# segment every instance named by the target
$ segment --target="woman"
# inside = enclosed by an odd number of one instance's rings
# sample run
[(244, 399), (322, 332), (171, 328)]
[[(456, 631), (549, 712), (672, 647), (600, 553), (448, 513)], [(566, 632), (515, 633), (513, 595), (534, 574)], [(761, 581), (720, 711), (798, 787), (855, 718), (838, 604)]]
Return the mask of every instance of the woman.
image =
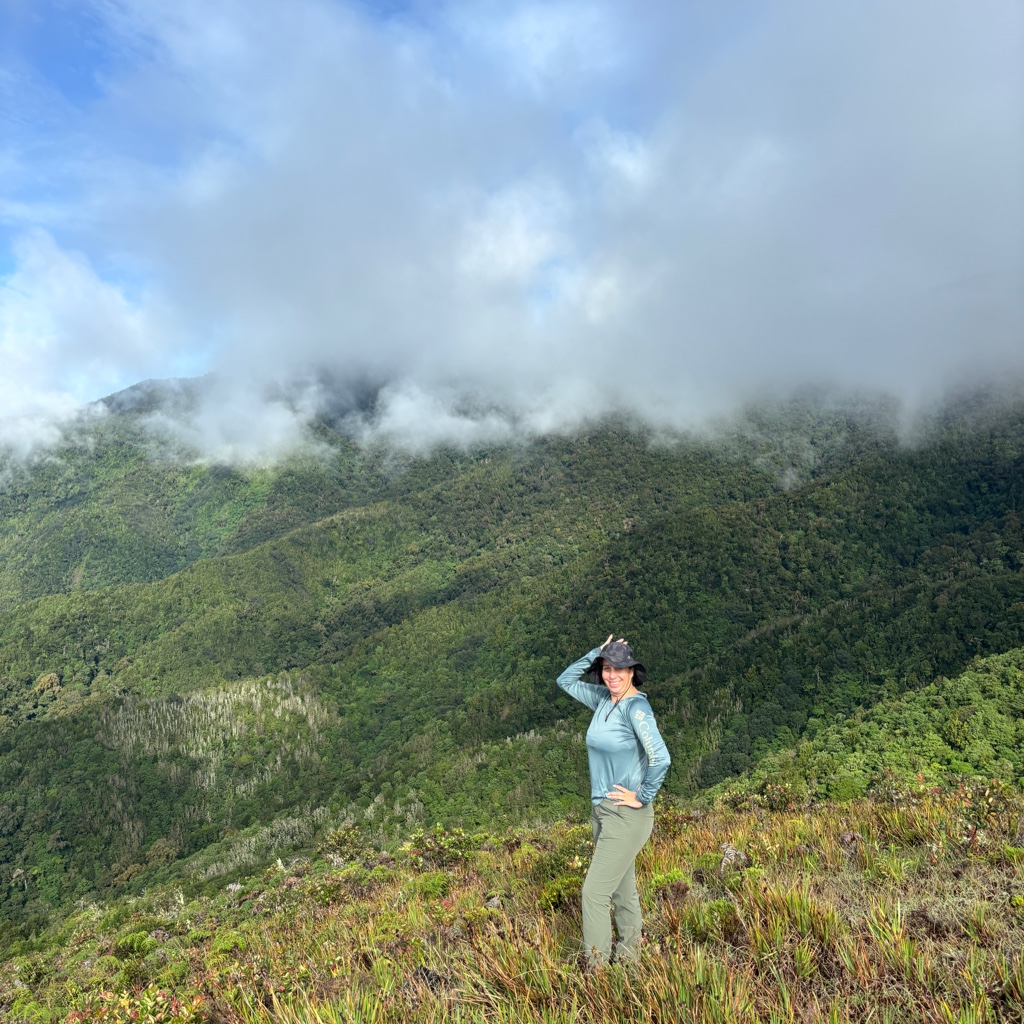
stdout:
[(632, 649), (623, 638), (613, 642), (612, 633), (603, 644), (569, 666), (557, 679), (560, 688), (595, 711), (586, 735), (591, 781), (592, 823), (595, 848), (582, 893), (583, 939), (588, 962), (593, 968), (609, 963), (613, 943), (608, 901), (612, 901), (618, 938), (617, 958), (620, 962), (638, 959), (642, 920), (635, 880), (635, 858), (650, 836), (654, 818), (652, 802), (667, 773), (671, 758), (659, 733), (647, 697), (636, 688), (644, 683), (647, 670), (634, 658)]

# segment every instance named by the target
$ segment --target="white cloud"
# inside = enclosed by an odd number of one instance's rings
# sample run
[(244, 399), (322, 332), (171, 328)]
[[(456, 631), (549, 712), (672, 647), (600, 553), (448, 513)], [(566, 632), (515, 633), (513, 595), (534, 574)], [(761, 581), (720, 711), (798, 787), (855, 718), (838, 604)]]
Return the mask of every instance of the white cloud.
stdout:
[[(0, 162), (5, 223), (29, 226), (2, 298), (5, 399), (35, 409), (167, 372), (181, 350), (208, 344), (230, 390), (192, 423), (192, 441), (244, 462), (295, 444), (320, 395), (259, 410), (278, 384), (317, 377), (389, 379), (378, 428), (413, 440), (559, 424), (606, 406), (625, 405), (671, 423), (691, 422), (764, 389), (828, 380), (915, 397), (938, 390), (966, 366), (1019, 371), (1024, 363), (1024, 165), (1021, 10), (1015, 0), (871, 2), (793, 0), (757, 10), (657, 2), (639, 8), (603, 2), (451, 2), (383, 21), (339, 0), (182, 0), (95, 0), (115, 51), (99, 97), (51, 122), (51, 136), (8, 149)], [(128, 256), (148, 286), (129, 291), (114, 271)]]
[(402, 381), (384, 388), (380, 394), (377, 413), (372, 422), (363, 420), (357, 423), (364, 441), (371, 443), (379, 438), (415, 452), (425, 451), (439, 443), (470, 444), (507, 440), (517, 432), (517, 425), (509, 413), (468, 403), (463, 393), (443, 388), (433, 388), (428, 392), (413, 381)]
[(268, 465), (294, 452), (316, 447), (306, 429), (322, 404), (316, 385), (304, 388), (292, 397), (268, 396), (259, 385), (242, 375), (227, 379), (209, 380), (198, 391), (198, 401), (181, 411), (160, 411), (147, 417), (147, 423), (156, 435), (197, 454), (192, 457), (204, 462), (250, 466)]
[(468, 275), (484, 282), (524, 284), (540, 271), (546, 262), (556, 257), (566, 243), (559, 230), (565, 204), (564, 198), (554, 187), (524, 182), (490, 198), (481, 214), (466, 225), (465, 240), (459, 260), (460, 267)]
[(167, 365), (169, 339), (161, 311), (145, 296), (133, 303), (118, 287), (102, 279), (83, 254), (63, 251), (48, 233), (38, 228), (19, 237), (14, 246), (16, 269), (0, 283), (0, 361), (4, 369), (0, 382), (0, 443), (23, 450), (35, 443), (52, 443), (57, 437), (54, 424), (65, 420), (100, 393), (130, 384), (153, 363)]

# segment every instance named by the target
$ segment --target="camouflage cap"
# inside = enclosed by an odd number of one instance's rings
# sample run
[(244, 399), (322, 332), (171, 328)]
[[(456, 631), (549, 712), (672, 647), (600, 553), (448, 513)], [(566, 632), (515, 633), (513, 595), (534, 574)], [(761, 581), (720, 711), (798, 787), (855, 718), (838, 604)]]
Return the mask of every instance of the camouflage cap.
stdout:
[(600, 657), (610, 665), (616, 668), (622, 668), (631, 667), (639, 664), (635, 657), (631, 646), (626, 642), (616, 641), (608, 644), (602, 649)]

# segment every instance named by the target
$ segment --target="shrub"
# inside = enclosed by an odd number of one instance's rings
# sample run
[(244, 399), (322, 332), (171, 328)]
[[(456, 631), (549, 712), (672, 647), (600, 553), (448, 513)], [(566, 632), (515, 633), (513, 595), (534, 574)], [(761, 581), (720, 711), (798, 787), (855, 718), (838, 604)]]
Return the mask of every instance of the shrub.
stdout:
[(960, 802), (969, 826), (990, 828), (998, 824), (1008, 816), (1014, 805), (1013, 792), (1010, 786), (997, 778), (987, 782), (968, 780), (960, 781), (956, 794)]
[(879, 773), (873, 776), (869, 794), (875, 803), (880, 803), (895, 807), (903, 805), (919, 803), (931, 790), (925, 783), (923, 775), (917, 774), (913, 782), (908, 778), (898, 774), (891, 768), (886, 767)]
[(29, 997), (26, 1001), (17, 1000), (11, 1008), (13, 1012), (17, 1014), (17, 1019), (32, 1024), (54, 1024), (57, 1018), (53, 1010)]
[(589, 825), (578, 825), (556, 833), (553, 848), (538, 855), (529, 868), (529, 877), (535, 884), (543, 884), (558, 878), (564, 874), (574, 875), (585, 871), (589, 864), (593, 849), (592, 830)]
[(134, 988), (149, 980), (151, 966), (144, 957), (133, 957), (124, 961), (115, 981), (120, 989)]
[(681, 902), (689, 892), (690, 887), (686, 875), (680, 870), (674, 869), (667, 872), (655, 874), (652, 878), (650, 884), (651, 892), (659, 898), (673, 902)]
[(791, 809), (806, 800), (808, 795), (807, 787), (801, 780), (794, 782), (765, 782), (761, 788), (758, 795), (764, 807), (772, 811), (782, 811)]
[(432, 830), (419, 829), (413, 832), (399, 850), (399, 857), (416, 867), (440, 867), (451, 866), (465, 861), (473, 848), (473, 841), (462, 828), (446, 829), (438, 823)]
[(579, 866), (584, 861), (589, 861), (593, 848), (593, 833), (590, 825), (577, 825), (569, 828), (561, 835), (557, 836), (554, 853), (575, 866)]
[(584, 878), (579, 874), (564, 874), (553, 878), (544, 885), (541, 891), (539, 901), (541, 906), (547, 910), (557, 910), (579, 906)]
[(366, 849), (365, 839), (358, 825), (349, 821), (329, 833), (318, 848), (318, 852), (324, 857), (345, 860), (354, 860), (359, 858)]
[[(695, 810), (686, 810), (680, 807), (671, 805), (662, 805), (657, 808), (655, 822), (655, 832), (660, 838), (676, 839), (684, 835), (692, 824), (700, 822), (703, 817), (702, 812)], [(721, 796), (722, 801), (731, 806), (728, 802), (735, 794), (728, 791)], [(740, 803), (745, 804), (749, 798), (748, 794), (743, 793)]]
[(846, 773), (847, 774), (838, 774), (827, 779), (824, 788), (826, 797), (830, 800), (838, 802), (848, 802), (861, 797), (865, 794), (867, 786), (865, 780), (858, 776)]

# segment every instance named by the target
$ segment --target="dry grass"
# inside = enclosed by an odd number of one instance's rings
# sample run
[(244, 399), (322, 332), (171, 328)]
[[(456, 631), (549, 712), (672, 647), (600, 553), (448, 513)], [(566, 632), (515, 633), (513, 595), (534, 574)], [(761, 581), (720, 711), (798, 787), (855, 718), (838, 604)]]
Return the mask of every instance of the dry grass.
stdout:
[[(266, 1024), (433, 1022), (720, 1022), (889, 1021), (988, 1022), (1024, 1020), (1024, 850), (1019, 848), (1020, 810), (1013, 800), (981, 818), (961, 794), (926, 794), (897, 806), (870, 802), (797, 810), (718, 807), (706, 814), (669, 809), (659, 814), (659, 828), (637, 864), (647, 915), (642, 963), (588, 974), (580, 968), (575, 883), (584, 831), (563, 826), (540, 834), (480, 838), (468, 853), (454, 843), (447, 867), (443, 840), (419, 868), (379, 857), (331, 868), (322, 863), (297, 864), (206, 903), (145, 905), (112, 927), (84, 912), (68, 925), (62, 947), (7, 965), (0, 977), (0, 999), (10, 1019), (196, 1021)], [(123, 936), (158, 919), (166, 930), (154, 947), (118, 953)]]

